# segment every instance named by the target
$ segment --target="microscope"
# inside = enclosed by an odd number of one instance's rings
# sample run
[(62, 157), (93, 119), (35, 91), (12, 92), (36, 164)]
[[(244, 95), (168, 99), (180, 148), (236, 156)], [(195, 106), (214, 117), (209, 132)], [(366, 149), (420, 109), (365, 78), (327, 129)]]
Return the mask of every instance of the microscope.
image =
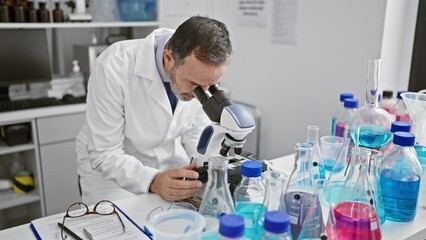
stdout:
[[(228, 181), (230, 185), (231, 194), (241, 180), (240, 165), (240, 161), (250, 158), (251, 154), (245, 155), (241, 153), (248, 134), (252, 132), (256, 125), (254, 117), (248, 108), (240, 104), (234, 104), (226, 94), (215, 85), (209, 87), (208, 92), (205, 92), (201, 87), (197, 87), (194, 91), (196, 97), (202, 105), (204, 111), (212, 122), (211, 124), (204, 129), (200, 137), (197, 147), (198, 155), (195, 162), (197, 166), (196, 170), (199, 174), (199, 180), (205, 184), (208, 179), (208, 160), (210, 156), (221, 155), (229, 158), (228, 177)], [(263, 171), (268, 167), (263, 163)]]

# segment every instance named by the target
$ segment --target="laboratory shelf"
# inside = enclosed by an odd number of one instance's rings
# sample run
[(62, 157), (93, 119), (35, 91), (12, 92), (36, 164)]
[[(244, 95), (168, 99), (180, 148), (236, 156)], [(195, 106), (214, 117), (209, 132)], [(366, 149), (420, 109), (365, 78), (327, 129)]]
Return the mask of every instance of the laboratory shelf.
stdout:
[(159, 23), (158, 21), (141, 21), (137, 22), (76, 22), (54, 23), (0, 23), (0, 29), (36, 29), (57, 28), (105, 28), (112, 27), (110, 28), (121, 27), (158, 27)]
[(10, 191), (6, 191), (8, 192), (0, 192), (0, 210), (1, 210), (22, 205), (34, 202), (40, 201), (40, 196), (35, 193), (29, 193), (25, 194), (17, 193)]
[(36, 149), (34, 143), (31, 142), (27, 144), (22, 144), (13, 146), (9, 146), (2, 140), (0, 140), (0, 155), (15, 153), (32, 150)]

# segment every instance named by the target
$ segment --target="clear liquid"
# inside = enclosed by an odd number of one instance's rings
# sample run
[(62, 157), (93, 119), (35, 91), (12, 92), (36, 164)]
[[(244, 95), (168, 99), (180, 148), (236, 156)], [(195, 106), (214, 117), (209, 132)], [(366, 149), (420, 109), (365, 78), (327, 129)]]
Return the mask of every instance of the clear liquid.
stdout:
[(331, 134), (333, 137), (335, 134), (336, 123), (336, 119), (334, 116), (332, 119)]
[[(319, 200), (316, 195), (307, 192), (295, 191), (287, 192), (284, 196), (284, 202), (286, 210), (290, 217), (291, 234), (294, 239), (298, 239), (302, 229), (302, 226), (306, 218), (311, 206), (315, 203), (320, 209)], [(322, 213), (318, 216), (322, 225), (323, 225)], [(309, 228), (305, 230), (310, 231)], [(322, 227), (324, 226), (315, 226), (318, 227)]]
[(261, 214), (264, 208), (263, 204), (252, 202), (237, 202), (236, 205), (236, 213), (244, 217), (245, 228), (245, 232), (244, 237), (250, 239), (254, 239), (254, 238), (256, 231), (254, 230), (258, 229), (257, 225)]
[[(337, 204), (334, 208), (334, 213), (339, 240), (350, 240), (357, 239), (370, 240), (374, 240), (381, 239), (381, 234), (377, 217), (377, 214), (373, 207), (363, 203), (355, 202), (347, 201), (349, 202), (341, 202)], [(331, 226), (327, 226), (328, 229)]]
[(324, 188), (323, 193), (324, 198), (326, 202), (334, 205), (338, 200), (341, 190), (344, 184), (344, 181), (334, 181), (336, 182), (331, 182)]
[(416, 175), (412, 173), (404, 173), (397, 170), (385, 169), (381, 171), (380, 178), (380, 184), (386, 216), (386, 218), (394, 221), (403, 222), (411, 221), (415, 217), (416, 213), (417, 201), (419, 190), (420, 180), (420, 176)]
[(359, 142), (360, 146), (370, 148), (377, 149), (387, 142), (391, 135), (391, 132), (387, 129), (385, 128), (372, 125), (362, 125), (360, 129), (360, 131)]

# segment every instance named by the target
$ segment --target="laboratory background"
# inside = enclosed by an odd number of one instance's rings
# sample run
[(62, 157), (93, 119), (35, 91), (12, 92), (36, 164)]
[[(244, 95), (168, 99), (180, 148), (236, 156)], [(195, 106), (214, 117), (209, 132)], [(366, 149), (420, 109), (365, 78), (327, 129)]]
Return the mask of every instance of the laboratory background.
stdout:
[[(425, 32), (426, 1), (420, 0), (144, 0), (0, 0), (0, 239), (64, 239), (64, 233), (78, 239), (115, 239), (126, 239), (121, 235), (108, 235), (100, 222), (100, 233), (79, 220), (86, 214), (64, 217), (71, 204), (81, 201), (77, 168), (76, 137), (85, 122), (87, 85), (97, 57), (112, 44), (126, 40), (143, 38), (159, 27), (175, 29), (191, 16), (204, 16), (219, 20), (228, 27), (233, 50), (228, 67), (216, 89), (209, 91), (212, 99), (218, 89), (231, 100), (233, 105), (243, 106), (253, 123), (248, 129), (234, 130), (243, 132), (246, 141), (242, 148), (221, 157), (235, 156), (236, 163), (223, 164), (223, 159), (210, 158), (204, 170), (209, 177), (205, 179), (202, 200), (170, 203), (153, 194), (143, 194), (135, 198), (103, 203), (112, 209), (96, 214), (106, 218), (116, 214), (114, 230), (132, 239), (426, 239), (426, 185), (422, 184), (426, 165), (426, 46)], [(227, 187), (212, 183), (212, 173)], [(187, 228), (172, 231), (184, 220)], [(70, 221), (83, 226), (77, 230), (69, 226)], [(371, 129), (376, 131), (374, 136), (366, 136)], [(221, 143), (226, 136), (222, 133), (217, 141)], [(226, 128), (226, 123), (220, 122), (218, 126)], [(235, 119), (239, 124), (247, 119)]]

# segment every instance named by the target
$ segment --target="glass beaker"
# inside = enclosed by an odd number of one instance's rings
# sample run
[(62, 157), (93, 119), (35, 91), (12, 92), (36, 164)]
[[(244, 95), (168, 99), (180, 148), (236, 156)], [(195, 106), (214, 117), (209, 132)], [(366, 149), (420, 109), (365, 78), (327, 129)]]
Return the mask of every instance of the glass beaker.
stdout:
[(359, 126), (351, 124), (346, 124), (345, 126), (344, 141), (341, 149), (335, 163), (333, 168), (326, 182), (325, 186), (323, 190), (323, 197), (325, 202), (329, 204), (335, 204), (338, 198), (343, 185), (350, 172), (350, 164), (352, 152), (353, 147), (357, 147), (358, 143), (360, 128)]
[(366, 88), (366, 101), (364, 106), (358, 110), (355, 118), (354, 123), (360, 126), (359, 146), (376, 149), (380, 148), (389, 138), (391, 134), (390, 129), (392, 120), (388, 112), (378, 106), (378, 87), (380, 64), (380, 59), (370, 59), (368, 65), (368, 72)]
[[(308, 216), (312, 218), (311, 212), (322, 213), (318, 194), (318, 190), (310, 171), (311, 169), (312, 144), (306, 143), (299, 143), (295, 145), (296, 152), (295, 157), (295, 167), (289, 179), (287, 188), (282, 198), (284, 202), (285, 209), (290, 216), (291, 232), (294, 239), (298, 239), (304, 223)], [(308, 221), (311, 222), (316, 220), (316, 224), (311, 225), (312, 227), (324, 229), (324, 224), (322, 214), (317, 215), (312, 217), (316, 218)], [(317, 208), (320, 210), (312, 210), (312, 208)], [(313, 232), (315, 230), (310, 230), (309, 232)], [(307, 228), (305, 232), (308, 232)]]
[(312, 144), (313, 149), (311, 163), (312, 161), (312, 165), (311, 169), (313, 177), (313, 178), (319, 189), (322, 189), (324, 185), (325, 181), (325, 170), (321, 154), (321, 152), (318, 139), (318, 135), (319, 127), (315, 126), (308, 126), (307, 141), (305, 142)]
[(410, 117), (412, 121), (412, 133), (414, 133), (416, 137), (416, 144), (426, 147), (426, 94), (409, 92), (401, 94), (404, 102), (408, 110)]
[(234, 205), (228, 185), (228, 175), (227, 171), (228, 167), (228, 158), (221, 156), (214, 156), (209, 158), (208, 173), (208, 180), (206, 188), (200, 207), (199, 212), (203, 215), (206, 220), (206, 232), (217, 232), (219, 225), (219, 219), (221, 215), (235, 212)]
[(277, 171), (266, 171), (263, 175), (266, 182), (266, 194), (265, 199), (263, 203), (263, 208), (261, 211), (259, 219), (256, 227), (255, 234), (256, 239), (261, 237), (264, 233), (264, 219), (266, 211), (275, 211), (279, 210), (284, 211), (285, 207), (282, 205), (284, 201), (281, 201), (281, 197), (284, 190), (285, 185), (285, 181), (287, 177), (287, 175), (281, 172)]
[(381, 239), (381, 234), (379, 221), (376, 209), (375, 208), (372, 186), (369, 181), (367, 174), (367, 163), (371, 156), (371, 151), (365, 148), (355, 147), (352, 150), (351, 166), (353, 166), (352, 170), (345, 182), (340, 193), (337, 203), (333, 207), (333, 216), (335, 223), (335, 227), (339, 240), (372, 240)]
[(321, 153), (323, 160), (324, 166), (326, 171), (331, 172), (338, 156), (339, 152), (342, 147), (344, 141), (344, 137), (332, 136), (324, 136), (320, 138)]

